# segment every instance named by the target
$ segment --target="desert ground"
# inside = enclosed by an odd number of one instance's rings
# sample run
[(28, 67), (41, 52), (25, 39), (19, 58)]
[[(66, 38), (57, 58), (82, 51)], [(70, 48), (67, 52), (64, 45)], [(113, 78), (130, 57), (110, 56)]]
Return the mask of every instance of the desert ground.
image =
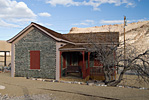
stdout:
[(149, 98), (149, 90), (144, 90), (132, 88), (113, 87), (94, 86), (85, 85), (75, 84), (64, 83), (56, 82), (48, 82), (35, 80), (27, 79), (23, 77), (10, 77), (10, 73), (0, 73), (0, 85), (5, 86), (5, 89), (0, 89), (1, 96), (2, 95), (7, 95), (13, 98), (13, 99), (10, 100), (107, 100), (105, 99), (114, 100), (148, 100)]

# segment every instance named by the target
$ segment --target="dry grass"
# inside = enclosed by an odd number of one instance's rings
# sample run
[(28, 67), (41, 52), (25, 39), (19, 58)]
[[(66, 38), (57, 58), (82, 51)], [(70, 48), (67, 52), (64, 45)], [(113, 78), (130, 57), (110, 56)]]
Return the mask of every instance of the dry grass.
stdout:
[[(149, 88), (149, 83), (148, 83), (144, 81), (143, 80), (142, 78), (135, 75), (124, 75), (124, 79), (121, 81), (120, 85), (125, 85), (129, 86), (142, 87)], [(117, 77), (118, 79), (118, 74)]]

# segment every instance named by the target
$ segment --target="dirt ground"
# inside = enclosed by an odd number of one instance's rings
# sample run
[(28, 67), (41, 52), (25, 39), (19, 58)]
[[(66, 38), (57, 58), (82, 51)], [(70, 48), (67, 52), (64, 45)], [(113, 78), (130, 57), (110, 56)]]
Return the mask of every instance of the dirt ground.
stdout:
[[(124, 77), (120, 84), (121, 85), (131, 86), (140, 87), (149, 88), (149, 83), (145, 82), (142, 78), (137, 76), (138, 75), (124, 75)], [(117, 77), (118, 79), (118, 74)]]
[[(10, 96), (21, 96), (39, 94), (46, 94), (50, 96), (54, 100), (102, 100), (106, 99), (113, 100), (149, 100), (149, 90), (144, 90), (127, 88), (113, 87), (92, 86), (75, 84), (61, 83), (46, 82), (34, 80), (27, 79), (22, 77), (13, 77), (15, 78), (10, 77), (10, 73), (0, 73), (0, 85), (2, 85), (6, 87), (4, 90), (0, 89), (0, 92), (2, 95), (7, 94)], [(31, 99), (26, 99), (29, 100)]]

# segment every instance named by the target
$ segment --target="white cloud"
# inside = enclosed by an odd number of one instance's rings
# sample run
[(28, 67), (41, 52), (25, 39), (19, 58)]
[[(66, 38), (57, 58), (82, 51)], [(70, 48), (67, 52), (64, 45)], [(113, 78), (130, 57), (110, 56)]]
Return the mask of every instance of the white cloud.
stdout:
[(47, 27), (52, 26), (52, 24), (39, 22), (35, 22), (43, 26)]
[(44, 13), (40, 13), (37, 15), (44, 17), (50, 17), (52, 15), (46, 12), (42, 12)]
[[(100, 23), (103, 24), (120, 24), (124, 23), (124, 20), (101, 20)], [(140, 20), (127, 20), (128, 23), (138, 21)]]
[(48, 0), (47, 3), (49, 3), (54, 6), (59, 5), (69, 6), (73, 5), (76, 6), (80, 5), (80, 2), (75, 2), (72, 0)]
[(123, 23), (125, 21), (123, 20), (101, 20), (100, 23), (103, 24), (114, 24)]
[(80, 25), (88, 25), (88, 23), (80, 23)]
[(147, 18), (142, 18), (144, 19), (140, 19), (137, 21), (148, 21), (149, 19)]
[(8, 23), (2, 20), (0, 20), (0, 26), (3, 27), (21, 27), (19, 25), (11, 24)]
[[(124, 20), (102, 20), (98, 23), (105, 24), (120, 24), (124, 23)], [(132, 20), (127, 20), (128, 23), (141, 21), (145, 21), (149, 19), (143, 18), (145, 19)]]
[(134, 0), (85, 0), (82, 2), (76, 2), (73, 0), (49, 0), (46, 2), (54, 6), (58, 5), (71, 6), (79, 6), (83, 5), (86, 6), (92, 6), (93, 8), (93, 10), (99, 10), (100, 12), (100, 10), (99, 6), (103, 4), (114, 4), (115, 6), (119, 6), (123, 4), (126, 4), (126, 7), (130, 7), (128, 6), (134, 7), (135, 5), (135, 4)]
[(35, 22), (37, 20), (33, 18), (10, 18), (6, 20), (9, 22), (14, 22), (12, 23), (22, 22), (20, 23), (27, 22)]
[(71, 24), (76, 26), (79, 25), (85, 25), (86, 26), (87, 25), (94, 24), (94, 20), (85, 20), (80, 23)]
[(26, 4), (23, 2), (19, 2), (7, 0), (0, 0), (0, 10), (1, 14), (0, 12), (0, 18), (22, 18), (22, 17), (26, 18), (35, 17), (36, 16), (32, 11), (32, 10), (28, 8)]
[(94, 10), (100, 10), (99, 6), (103, 4), (114, 4), (115, 6), (119, 6), (123, 4), (126, 4), (126, 7), (132, 6), (133, 8), (135, 5), (135, 4), (133, 0), (89, 0), (89, 2), (84, 1), (83, 4), (84, 5), (88, 5), (92, 6)]
[[(0, 20), (6, 22), (7, 22), (7, 25), (5, 22), (5, 26), (8, 25), (10, 28), (14, 24), (10, 24), (8, 23), (22, 22), (30, 21), (35, 20), (36, 16), (36, 14), (34, 14), (32, 10), (29, 8), (27, 6), (24, 2), (18, 2), (14, 0), (13, 1), (11, 0), (0, 0)], [(4, 26), (4, 25), (0, 25), (0, 26)]]
[(92, 23), (94, 23), (94, 20), (85, 20), (85, 22)]

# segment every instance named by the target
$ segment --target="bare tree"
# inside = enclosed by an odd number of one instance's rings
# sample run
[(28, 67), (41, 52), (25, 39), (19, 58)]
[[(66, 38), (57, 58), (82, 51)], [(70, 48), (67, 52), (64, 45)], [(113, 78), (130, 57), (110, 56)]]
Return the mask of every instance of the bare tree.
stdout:
[[(103, 69), (105, 80), (105, 84), (112, 86), (117, 86), (123, 79), (124, 74), (128, 71), (131, 70), (135, 71), (137, 74), (139, 76), (145, 80), (143, 81), (149, 82), (149, 50), (147, 50), (143, 53), (138, 54), (137, 49), (131, 45), (128, 45), (126, 50), (127, 52), (126, 59), (124, 59), (123, 50), (123, 43), (117, 43), (113, 42), (113, 37), (107, 37), (109, 38), (109, 42), (107, 43), (99, 43), (97, 37), (94, 35), (90, 34), (89, 38), (88, 39), (88, 45), (86, 46), (90, 52), (95, 52), (96, 58), (103, 65)], [(123, 69), (120, 73), (118, 79), (116, 79), (112, 80), (111, 76), (114, 72), (116, 70), (115, 67), (118, 69), (120, 67), (124, 68)], [(126, 63), (125, 67), (124, 65), (124, 60)]]

